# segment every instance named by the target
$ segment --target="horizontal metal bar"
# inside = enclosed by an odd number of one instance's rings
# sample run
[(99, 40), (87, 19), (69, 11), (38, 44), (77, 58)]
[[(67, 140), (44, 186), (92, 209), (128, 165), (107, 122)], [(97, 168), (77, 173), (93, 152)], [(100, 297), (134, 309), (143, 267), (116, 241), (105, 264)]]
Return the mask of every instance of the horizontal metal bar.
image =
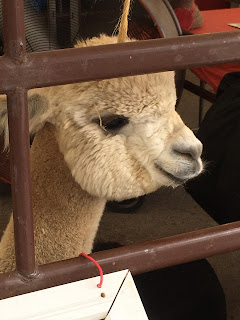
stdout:
[[(97, 260), (103, 269), (104, 273), (108, 273), (129, 268), (133, 274), (141, 273), (174, 265), (208, 257), (218, 254), (232, 251), (240, 249), (240, 222), (236, 222), (228, 224), (169, 237), (162, 239), (104, 251), (92, 254), (92, 257)], [(0, 298), (4, 298), (66, 283), (95, 276), (99, 273), (95, 265), (82, 257), (67, 260), (45, 265), (39, 266), (38, 273), (35, 278), (31, 280), (22, 278), (14, 272), (0, 275)]]
[[(29, 88), (40, 87), (100, 79), (134, 75), (148, 73), (154, 73), (162, 71), (182, 69), (217, 64), (240, 62), (240, 31), (232, 31), (230, 32), (216, 33), (200, 35), (196, 35), (166, 39), (159, 39), (111, 45), (62, 50), (29, 54), (26, 61), (19, 65), (11, 64), (8, 57), (0, 57), (0, 91), (3, 93), (20, 86), (29, 89)], [(4, 63), (4, 68), (1, 64)]]
[(17, 269), (19, 273), (26, 277), (31, 277), (35, 272), (35, 258), (34, 245), (33, 222), (31, 190), (30, 161), (29, 123), (28, 116), (28, 110), (27, 93), (26, 89), (17, 88), (16, 90), (8, 94), (8, 114), (10, 143), (10, 158), (11, 174), (12, 192), (13, 206), (14, 228), (15, 243), (16, 263)]
[(208, 101), (212, 103), (215, 102), (216, 98), (216, 95), (213, 93), (187, 80), (185, 80), (184, 84), (184, 88), (192, 93), (197, 95)]

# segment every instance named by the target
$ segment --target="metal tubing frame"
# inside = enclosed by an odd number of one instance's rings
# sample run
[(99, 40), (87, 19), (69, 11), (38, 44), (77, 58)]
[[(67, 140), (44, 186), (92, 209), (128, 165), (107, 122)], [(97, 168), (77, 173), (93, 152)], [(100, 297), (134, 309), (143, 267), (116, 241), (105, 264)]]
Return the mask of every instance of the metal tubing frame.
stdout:
[[(27, 110), (27, 90), (31, 88), (132, 75), (180, 69), (240, 61), (240, 33), (237, 31), (169, 39), (162, 39), (88, 48), (68, 49), (57, 51), (26, 54), (25, 45), (23, 0), (3, 0), (3, 10), (5, 55), (0, 58), (0, 93), (8, 94), (8, 105), (10, 132), (11, 166), (11, 173), (13, 185), (13, 202), (15, 237), (17, 266), (16, 271), (0, 275), (0, 298), (4, 298), (96, 275), (96, 271), (91, 263), (80, 258), (72, 259), (45, 265), (35, 268), (31, 194), (29, 144)], [(92, 254), (103, 267), (105, 273), (125, 268), (129, 268), (134, 274), (144, 272), (235, 250), (240, 249), (240, 221), (229, 224), (201, 230), (153, 241)]]
[(192, 93), (197, 95), (208, 101), (212, 103), (214, 103), (216, 99), (216, 95), (213, 93), (209, 91), (203, 87), (197, 85), (187, 80), (185, 80), (184, 83), (184, 88)]
[(57, 50), (56, 51), (31, 53), (24, 56), (23, 62), (16, 65), (9, 56), (0, 57), (0, 93), (4, 93), (17, 87), (23, 87), (27, 89), (38, 87), (43, 87), (78, 82), (87, 81), (157, 72), (171, 70), (176, 70), (209, 65), (237, 62), (240, 60), (240, 31), (231, 31), (229, 32), (188, 36), (164, 39), (158, 39), (119, 44), (80, 48)]
[[(125, 269), (130, 269), (133, 274), (137, 274), (195, 260), (209, 257), (213, 255), (232, 251), (240, 248), (239, 240), (240, 236), (240, 222), (209, 228), (156, 240), (104, 251), (92, 254), (92, 256), (102, 266), (104, 274)], [(0, 297), (4, 298), (41, 289), (83, 279), (99, 275), (99, 273), (95, 265), (82, 257), (43, 265), (38, 267), (38, 272), (34, 279), (28, 279), (21, 277), (15, 272), (8, 273), (0, 275)]]
[(15, 246), (16, 264), (18, 272), (22, 275), (27, 277), (33, 275), (35, 272), (35, 258), (34, 245), (33, 222), (31, 192), (31, 187), (30, 166), (26, 165), (26, 163), (30, 163), (29, 130), (27, 94), (26, 89), (20, 88), (16, 88), (16, 90), (8, 94), (8, 114), (10, 143), (10, 151), (11, 177), (13, 193), (13, 206), (14, 228)]
[[(27, 90), (17, 85), (13, 90), (9, 91), (7, 97), (9, 130), (10, 150), (10, 162), (11, 176), (13, 195), (13, 207), (14, 229), (15, 246), (16, 266), (18, 273), (26, 277), (31, 277), (36, 271), (35, 261), (33, 223), (31, 192), (30, 163), (29, 130), (28, 108), (27, 95)], [(16, 66), (16, 68), (23, 62), (26, 56), (25, 30), (24, 21), (24, 2), (20, 1), (4, 0), (2, 3), (3, 16), (4, 42), (5, 44), (4, 49), (6, 57), (9, 57)]]

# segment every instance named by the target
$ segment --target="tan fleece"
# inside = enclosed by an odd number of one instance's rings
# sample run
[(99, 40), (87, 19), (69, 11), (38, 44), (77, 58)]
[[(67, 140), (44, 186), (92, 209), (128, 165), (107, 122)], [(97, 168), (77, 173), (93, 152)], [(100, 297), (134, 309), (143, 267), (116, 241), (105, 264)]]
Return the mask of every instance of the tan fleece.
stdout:
[[(105, 206), (105, 200), (94, 197), (83, 191), (79, 185), (73, 179), (70, 171), (66, 165), (60, 152), (55, 137), (53, 125), (48, 124), (38, 132), (34, 140), (31, 150), (31, 165), (33, 197), (34, 224), (36, 251), (36, 259), (38, 264), (42, 264), (65, 259), (75, 257), (82, 252), (90, 253), (92, 248), (93, 241)], [(12, 270), (15, 265), (13, 238), (13, 224), (12, 217), (0, 244), (0, 272), (4, 272)]]

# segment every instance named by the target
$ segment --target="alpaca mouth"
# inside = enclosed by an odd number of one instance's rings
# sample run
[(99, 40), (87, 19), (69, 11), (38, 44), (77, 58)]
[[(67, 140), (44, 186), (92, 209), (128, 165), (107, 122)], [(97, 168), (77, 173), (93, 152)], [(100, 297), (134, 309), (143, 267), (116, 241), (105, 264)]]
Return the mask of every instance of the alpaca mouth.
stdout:
[(171, 180), (178, 185), (181, 185), (185, 183), (188, 179), (184, 178), (186, 179), (180, 179), (182, 178), (177, 177), (170, 173), (166, 171), (161, 167), (157, 164), (155, 162), (155, 167)]

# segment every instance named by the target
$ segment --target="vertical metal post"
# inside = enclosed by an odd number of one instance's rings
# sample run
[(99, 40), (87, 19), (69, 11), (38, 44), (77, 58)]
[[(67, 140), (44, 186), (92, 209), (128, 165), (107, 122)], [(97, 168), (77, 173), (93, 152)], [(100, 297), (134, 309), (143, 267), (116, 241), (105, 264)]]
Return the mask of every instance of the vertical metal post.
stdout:
[(81, 9), (81, 1), (77, 0), (70, 0), (70, 31), (71, 43), (75, 43), (78, 35), (79, 31), (82, 32), (82, 30), (80, 30), (81, 20), (82, 22)]
[(25, 33), (24, 18), (24, 0), (2, 0), (3, 25), (4, 50), (4, 53), (14, 59), (22, 60), (26, 53)]
[[(14, 91), (8, 92), (8, 113), (10, 140), (11, 179), (12, 183), (13, 201), (14, 228), (16, 261), (16, 267), (18, 272), (25, 277), (31, 277), (35, 272), (35, 259), (34, 244), (33, 221), (31, 194), (30, 165), (29, 121), (28, 116), (27, 89), (17, 88)], [(5, 53), (9, 58), (14, 60), (17, 64), (21, 64), (25, 60), (26, 54), (24, 20), (24, 0), (3, 0), (3, 22)]]
[(30, 169), (30, 152), (29, 131), (28, 114), (27, 93), (26, 89), (19, 88), (8, 94), (8, 114), (9, 120), (10, 142), (11, 179), (12, 183), (13, 199), (14, 228), (16, 260), (17, 271), (24, 276), (30, 276), (35, 273), (35, 260), (34, 245), (33, 222), (32, 209), (31, 192)]
[[(203, 119), (203, 111), (204, 103), (204, 99), (200, 94), (199, 103), (199, 117), (198, 122), (199, 128)], [(202, 80), (200, 80), (200, 88), (204, 90), (205, 88), (205, 82)]]
[(57, 16), (56, 1), (54, 0), (49, 0), (48, 3), (48, 24), (49, 32), (49, 49), (47, 50), (57, 49), (58, 47), (56, 42), (57, 36)]

